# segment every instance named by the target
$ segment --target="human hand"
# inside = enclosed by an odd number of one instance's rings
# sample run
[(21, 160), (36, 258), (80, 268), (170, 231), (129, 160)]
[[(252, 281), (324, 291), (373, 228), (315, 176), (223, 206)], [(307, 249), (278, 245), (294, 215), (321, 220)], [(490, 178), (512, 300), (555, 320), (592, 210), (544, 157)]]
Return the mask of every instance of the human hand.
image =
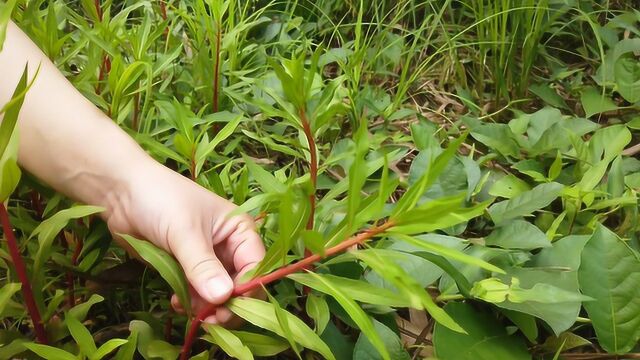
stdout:
[[(192, 288), (192, 306), (196, 312), (208, 303), (222, 304), (228, 300), (233, 289), (234, 281), (261, 261), (265, 253), (263, 244), (255, 229), (253, 219), (245, 214), (229, 216), (237, 208), (233, 203), (210, 192), (186, 178), (158, 164), (150, 162), (136, 169), (130, 180), (121, 189), (114, 189), (108, 199), (108, 210), (105, 217), (112, 234), (125, 233), (146, 239), (173, 255), (181, 265)], [(229, 325), (233, 318), (232, 312), (221, 306), (214, 315), (206, 319), (207, 322)], [(172, 298), (172, 305), (178, 311), (183, 311), (175, 294)], [(118, 242), (127, 247), (122, 240)]]

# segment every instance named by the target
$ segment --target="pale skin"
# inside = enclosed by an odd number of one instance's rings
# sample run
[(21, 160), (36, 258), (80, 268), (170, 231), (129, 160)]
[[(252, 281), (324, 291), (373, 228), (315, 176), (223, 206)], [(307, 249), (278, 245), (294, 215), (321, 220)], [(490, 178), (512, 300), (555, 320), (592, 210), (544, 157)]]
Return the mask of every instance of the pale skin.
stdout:
[[(196, 311), (209, 303), (222, 304), (227, 301), (239, 276), (255, 266), (264, 256), (265, 251), (252, 219), (247, 215), (228, 216), (236, 209), (235, 205), (158, 163), (110, 119), (79, 93), (38, 48), (16, 25), (10, 21), (4, 48), (0, 53), (0, 106), (8, 102), (26, 64), (28, 64), (30, 77), (40, 68), (38, 76), (26, 96), (19, 118), (19, 141), (18, 161), (22, 167), (55, 189), (82, 203), (103, 206), (106, 210), (101, 214), (113, 234), (124, 233), (146, 239), (172, 254), (182, 266), (192, 287), (193, 305)], [(228, 309), (220, 307), (218, 311), (205, 321), (228, 325), (236, 321)], [(174, 295), (171, 303), (179, 312), (183, 309)]]

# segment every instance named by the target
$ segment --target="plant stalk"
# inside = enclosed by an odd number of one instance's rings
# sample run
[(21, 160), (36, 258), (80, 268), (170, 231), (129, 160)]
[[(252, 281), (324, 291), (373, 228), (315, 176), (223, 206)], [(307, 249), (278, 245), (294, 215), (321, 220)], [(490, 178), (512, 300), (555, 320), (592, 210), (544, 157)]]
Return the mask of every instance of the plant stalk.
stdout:
[[(338, 254), (343, 252), (355, 245), (361, 244), (395, 225), (393, 221), (386, 221), (385, 223), (366, 230), (344, 241), (337, 245), (326, 250), (324, 254), (314, 254), (307, 256), (301, 260), (278, 269), (268, 274), (258, 277), (247, 282), (236, 286), (231, 294), (231, 298), (238, 297), (250, 292), (261, 288), (275, 281), (282, 279), (291, 274), (305, 270), (310, 266), (326, 257)], [(221, 305), (210, 304), (205, 308), (197, 313), (195, 317), (191, 322), (181, 353), (181, 360), (187, 359), (201, 323), (208, 317), (214, 314), (216, 309)]]
[(218, 19), (216, 37), (215, 61), (214, 66), (214, 75), (213, 92), (212, 107), (213, 113), (217, 113), (219, 110), (219, 94), (220, 62), (220, 58), (221, 50), (220, 50), (222, 31), (222, 23), (221, 19)]
[(22, 256), (21, 256), (16, 239), (13, 232), (13, 228), (11, 225), (7, 209), (4, 203), (0, 203), (0, 219), (7, 243), (8, 248), (18, 277), (21, 283), (21, 287), (26, 307), (31, 318), (36, 336), (37, 342), (44, 344), (48, 343), (46, 332), (41, 319), (40, 313), (35, 301), (31, 285)]

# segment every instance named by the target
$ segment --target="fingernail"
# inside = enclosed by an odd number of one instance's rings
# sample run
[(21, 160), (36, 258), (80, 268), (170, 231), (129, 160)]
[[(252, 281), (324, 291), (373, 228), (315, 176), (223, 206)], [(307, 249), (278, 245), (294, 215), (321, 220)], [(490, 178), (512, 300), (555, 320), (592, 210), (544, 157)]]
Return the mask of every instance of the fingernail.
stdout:
[(230, 279), (226, 277), (215, 277), (207, 280), (206, 292), (209, 298), (207, 300), (212, 303), (216, 303), (217, 304), (222, 303), (227, 300), (232, 290), (233, 285)]
[(214, 314), (204, 319), (204, 323), (216, 325), (218, 324), (218, 321)]

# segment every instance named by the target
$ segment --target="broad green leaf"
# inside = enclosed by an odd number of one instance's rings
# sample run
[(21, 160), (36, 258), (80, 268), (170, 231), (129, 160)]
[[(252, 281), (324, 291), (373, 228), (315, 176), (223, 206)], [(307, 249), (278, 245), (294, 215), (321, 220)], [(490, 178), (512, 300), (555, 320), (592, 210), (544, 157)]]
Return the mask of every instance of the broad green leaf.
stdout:
[(593, 345), (589, 340), (585, 339), (580, 336), (570, 332), (564, 332), (557, 336), (552, 336), (548, 337), (542, 345), (541, 344), (542, 348), (549, 352), (554, 352), (561, 348), (565, 351), (573, 349), (582, 346)]
[[(284, 333), (278, 322), (273, 305), (267, 302), (250, 298), (240, 297), (230, 300), (227, 304), (228, 308), (234, 313), (248, 322), (259, 327), (273, 332), (284, 337)], [(296, 342), (305, 347), (318, 352), (327, 359), (336, 360), (331, 351), (318, 335), (299, 319), (290, 313), (286, 312), (288, 323)]]
[(328, 274), (318, 274), (312, 275), (308, 273), (298, 273), (287, 276), (291, 279), (306, 286), (316, 289), (323, 287), (323, 283), (318, 279), (323, 277), (326, 281), (330, 281), (333, 287), (337, 288), (344, 292), (348, 292), (350, 297), (354, 300), (365, 303), (379, 305), (394, 307), (409, 307), (410, 303), (406, 298), (387, 289), (378, 287), (370, 284), (364, 281), (351, 279)]
[(381, 276), (395, 285), (402, 294), (407, 297), (412, 307), (417, 309), (424, 308), (439, 323), (454, 331), (463, 332), (466, 331), (458, 325), (450, 316), (445, 313), (443, 309), (437, 306), (429, 294), (408, 274), (403, 269), (391, 262), (383, 261), (381, 257), (376, 254), (375, 250), (371, 250), (355, 251), (350, 254), (363, 261)]
[(485, 238), (486, 245), (497, 246), (508, 249), (522, 249), (529, 250), (552, 246), (544, 233), (536, 226), (524, 220), (515, 219), (493, 230), (490, 235)]
[[(585, 243), (590, 237), (571, 235), (554, 242), (552, 247), (544, 248), (526, 264), (531, 267), (505, 269), (509, 275), (498, 277), (505, 281), (509, 281), (514, 277), (520, 281), (520, 286), (524, 288), (532, 288), (538, 284), (548, 284), (569, 292), (578, 293), (579, 289), (577, 271), (580, 265), (580, 255)], [(548, 324), (555, 334), (559, 334), (571, 327), (574, 323), (580, 311), (582, 302), (578, 301), (549, 304), (527, 301), (520, 303), (514, 303), (506, 301), (495, 305), (500, 307), (529, 314), (538, 317)]]
[(274, 356), (285, 350), (289, 347), (287, 342), (285, 340), (271, 336), (244, 331), (234, 331), (230, 331), (239, 338), (244, 345), (248, 347), (254, 356), (269, 357)]
[(594, 233), (585, 246), (582, 255), (582, 262), (578, 272), (581, 290), (584, 294), (596, 299), (583, 304), (593, 323), (600, 345), (609, 353), (624, 354), (630, 351), (636, 344), (640, 338), (640, 285), (640, 260), (634, 251), (614, 233), (602, 225), (598, 225)]
[(52, 360), (77, 360), (76, 356), (68, 352), (58, 348), (51, 346), (34, 343), (25, 343), (24, 346), (39, 356), (45, 359)]
[(457, 333), (438, 324), (434, 328), (433, 341), (436, 357), (441, 360), (493, 360), (498, 359), (521, 360), (528, 360), (532, 358), (527, 349), (525, 342), (516, 335), (509, 335), (503, 326), (492, 316), (473, 307), (467, 303), (450, 302), (445, 307), (445, 311), (457, 322), (465, 328), (467, 334)]
[(251, 175), (262, 188), (263, 192), (268, 193), (283, 193), (287, 191), (287, 187), (279, 181), (270, 173), (257, 164), (247, 156), (243, 155), (244, 160), (248, 168)]
[(519, 195), (524, 192), (529, 191), (531, 188), (527, 183), (512, 174), (508, 175), (504, 176), (494, 183), (489, 191), (489, 195), (497, 197), (503, 197), (509, 199)]
[[(392, 360), (409, 360), (410, 356), (405, 349), (397, 334), (383, 324), (372, 318), (373, 325), (376, 332), (382, 340)], [(361, 333), (356, 343), (353, 353), (353, 360), (380, 360), (382, 358), (367, 336)]]
[(5, 308), (10, 301), (14, 294), (21, 289), (21, 283), (6, 283), (0, 290), (0, 316), (2, 316)]
[(173, 345), (167, 342), (162, 340), (154, 339), (149, 342), (146, 350), (148, 355), (150, 359), (160, 358), (164, 360), (173, 360), (177, 359), (180, 353), (181, 348), (177, 345)]
[(232, 357), (242, 360), (253, 360), (253, 356), (249, 348), (244, 345), (240, 339), (229, 330), (219, 325), (208, 324), (205, 327), (210, 337), (210, 341), (218, 346), (227, 354)]
[(530, 342), (535, 343), (537, 342), (538, 332), (538, 328), (535, 317), (528, 314), (523, 313), (506, 309), (501, 309), (501, 312), (514, 323), (527, 338)]
[(106, 342), (99, 347), (95, 353), (90, 355), (89, 358), (91, 360), (99, 360), (103, 358), (108, 355), (116, 349), (128, 343), (129, 340), (125, 339), (119, 339), (111, 339)]
[(594, 115), (618, 109), (617, 105), (605, 94), (594, 88), (589, 87), (582, 92), (580, 100), (584, 109), (586, 117), (590, 117)]
[(72, 336), (79, 348), (82, 354), (88, 357), (92, 356), (97, 350), (94, 339), (89, 331), (76, 317), (72, 316), (65, 316), (65, 322)]
[(514, 198), (493, 204), (488, 210), (491, 217), (496, 224), (502, 224), (507, 220), (523, 216), (529, 215), (535, 211), (543, 208), (547, 206), (561, 194), (564, 186), (558, 183), (552, 182), (551, 183), (541, 184), (529, 191), (522, 193)]
[(471, 295), (482, 300), (493, 303), (501, 303), (507, 301), (514, 303), (535, 302), (533, 303), (554, 304), (568, 302), (577, 302), (594, 300), (579, 293), (565, 290), (547, 283), (538, 283), (529, 289), (521, 288), (518, 278), (511, 278), (511, 284), (507, 284), (496, 278), (488, 278), (475, 283), (471, 291)]
[(137, 239), (129, 235), (123, 234), (119, 234), (124, 240), (128, 242), (141, 258), (147, 262), (156, 269), (176, 294), (187, 313), (191, 311), (190, 299), (188, 289), (188, 284), (183, 271), (174, 258), (164, 251), (149, 242)]
[(390, 233), (389, 236), (408, 243), (414, 246), (428, 251), (435, 254), (440, 255), (448, 259), (454, 260), (479, 267), (491, 272), (504, 273), (502, 269), (481, 259), (476, 258), (466, 254), (456, 249), (433, 243), (403, 234), (394, 233)]
[(318, 334), (322, 334), (324, 331), (328, 322), (330, 321), (330, 313), (328, 305), (324, 297), (312, 294), (308, 294), (305, 305), (305, 309), (310, 318), (314, 320), (315, 329)]
[(312, 272), (308, 272), (308, 274), (317, 280), (315, 290), (325, 293), (333, 297), (343, 308), (349, 315), (352, 320), (356, 323), (359, 328), (377, 350), (381, 357), (386, 360), (390, 360), (391, 358), (385, 346), (385, 344), (376, 331), (370, 318), (352, 298), (340, 289), (332, 284), (331, 281)]
[(627, 54), (619, 58), (616, 62), (614, 68), (617, 91), (630, 103), (636, 103), (640, 101), (640, 63), (635, 55)]
[(463, 117), (462, 121), (468, 126), (471, 131), (470, 133), (473, 138), (504, 156), (518, 158), (520, 153), (520, 148), (514, 137), (514, 135), (508, 124), (486, 123), (477, 119), (473, 119), (469, 117)]

